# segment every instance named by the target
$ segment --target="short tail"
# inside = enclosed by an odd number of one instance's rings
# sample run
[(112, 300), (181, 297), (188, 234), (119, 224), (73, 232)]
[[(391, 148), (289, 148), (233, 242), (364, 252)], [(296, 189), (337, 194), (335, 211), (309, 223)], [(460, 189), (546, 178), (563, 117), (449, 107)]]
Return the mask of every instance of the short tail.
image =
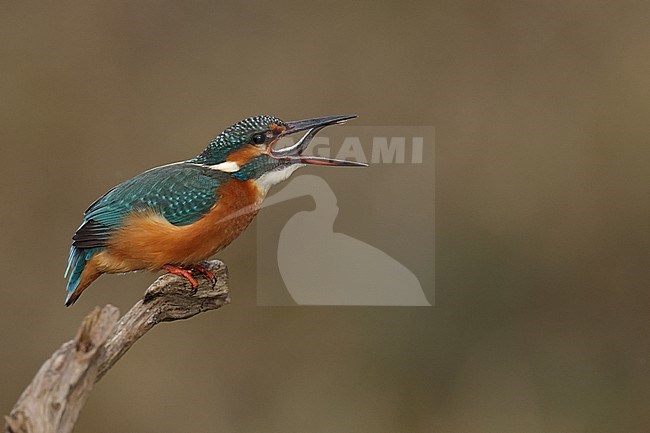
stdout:
[(78, 299), (81, 293), (101, 274), (95, 271), (91, 272), (86, 267), (89, 260), (98, 252), (98, 248), (85, 249), (72, 246), (70, 252), (68, 263), (64, 277), (68, 278), (67, 288), (67, 295), (64, 306), (69, 307)]

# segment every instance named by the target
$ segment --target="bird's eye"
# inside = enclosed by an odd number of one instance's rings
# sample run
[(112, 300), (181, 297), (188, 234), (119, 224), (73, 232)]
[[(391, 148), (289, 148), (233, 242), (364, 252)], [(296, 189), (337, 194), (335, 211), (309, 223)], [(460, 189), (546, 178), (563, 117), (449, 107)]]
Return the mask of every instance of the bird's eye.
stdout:
[(255, 144), (261, 144), (265, 143), (266, 139), (266, 134), (262, 133), (255, 133), (252, 138), (252, 142)]

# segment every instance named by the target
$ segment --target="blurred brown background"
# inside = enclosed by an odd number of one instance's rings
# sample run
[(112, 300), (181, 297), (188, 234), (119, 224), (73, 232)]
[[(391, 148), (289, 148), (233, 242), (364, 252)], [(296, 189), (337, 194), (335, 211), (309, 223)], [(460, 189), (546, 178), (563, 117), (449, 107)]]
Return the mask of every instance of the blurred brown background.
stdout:
[[(530, 432), (650, 432), (649, 315), (650, 55), (650, 4), (643, 2), (552, 1), (540, 2), (421, 1), (417, 2), (253, 2), (95, 1), (30, 2), (0, 1), (0, 120), (3, 152), (1, 249), (3, 313), (0, 317), (2, 412), (7, 413), (44, 359), (75, 332), (78, 322), (94, 306), (109, 302), (126, 310), (154, 277), (149, 274), (102, 277), (73, 308), (65, 309), (63, 272), (71, 236), (86, 206), (109, 187), (147, 168), (193, 156), (223, 127), (246, 116), (267, 113), (290, 119), (354, 111), (363, 125), (432, 125), (436, 127), (436, 249), (435, 308), (256, 308), (254, 286), (255, 226), (220, 256), (231, 270), (233, 304), (217, 312), (157, 328), (138, 343), (95, 389), (78, 423), (78, 432)], [(390, 232), (396, 244), (416, 237), (423, 224), (404, 203), (433, 207), (433, 199), (412, 185), (432, 185), (433, 176), (380, 164), (359, 177), (353, 170), (321, 173), (338, 193), (341, 227), (363, 226), (371, 243), (373, 230)], [(434, 258), (414, 249), (405, 260), (433, 263)]]

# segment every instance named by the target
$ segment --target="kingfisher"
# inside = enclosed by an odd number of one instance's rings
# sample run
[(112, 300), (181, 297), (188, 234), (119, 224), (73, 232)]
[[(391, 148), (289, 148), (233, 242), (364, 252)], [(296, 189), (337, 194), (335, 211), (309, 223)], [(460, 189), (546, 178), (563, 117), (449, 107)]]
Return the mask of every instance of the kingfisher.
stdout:
[[(68, 280), (65, 306), (71, 306), (92, 282), (105, 273), (124, 273), (143, 270), (164, 270), (184, 277), (195, 289), (198, 285), (193, 273), (203, 274), (214, 281), (214, 275), (199, 264), (230, 244), (253, 220), (270, 188), (286, 179), (298, 168), (308, 165), (335, 166), (368, 166), (363, 163), (302, 154), (317, 133), (327, 126), (345, 123), (357, 115), (340, 115), (285, 122), (273, 116), (263, 115), (245, 119), (225, 129), (197, 156), (187, 160), (153, 168), (117, 185), (90, 205), (84, 214), (83, 222), (74, 234), (65, 276)], [(304, 130), (302, 137), (292, 146), (275, 148), (281, 138)]]

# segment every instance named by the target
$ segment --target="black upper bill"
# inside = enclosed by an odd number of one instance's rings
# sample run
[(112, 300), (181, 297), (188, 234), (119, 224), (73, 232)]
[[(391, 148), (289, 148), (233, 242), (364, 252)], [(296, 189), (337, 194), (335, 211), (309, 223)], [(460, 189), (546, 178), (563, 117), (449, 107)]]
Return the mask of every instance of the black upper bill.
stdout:
[(285, 135), (291, 134), (309, 129), (321, 127), (342, 123), (348, 120), (358, 117), (357, 115), (337, 115), (335, 116), (330, 116), (307, 119), (296, 121), (286, 123), (287, 129), (284, 134)]

